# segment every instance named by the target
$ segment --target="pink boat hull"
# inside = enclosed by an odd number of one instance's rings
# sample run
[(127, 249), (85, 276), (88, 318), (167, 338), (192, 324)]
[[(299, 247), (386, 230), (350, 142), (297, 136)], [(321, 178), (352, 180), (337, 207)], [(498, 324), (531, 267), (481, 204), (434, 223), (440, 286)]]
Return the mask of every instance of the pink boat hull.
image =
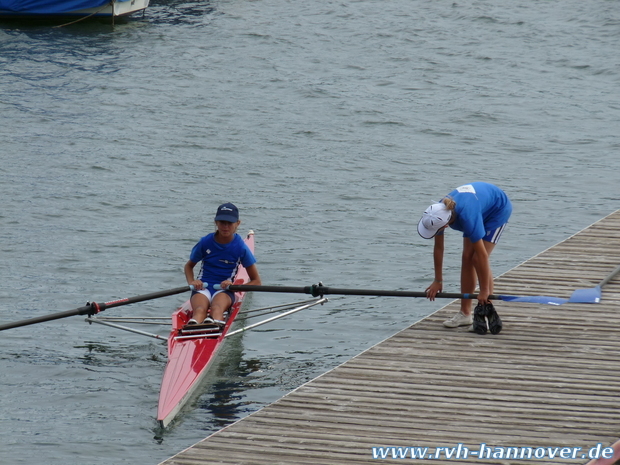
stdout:
[[(243, 303), (244, 293), (237, 293), (236, 302), (230, 310), (226, 324), (219, 337), (201, 337), (186, 339), (178, 338), (180, 329), (187, 323), (191, 316), (191, 306), (189, 300), (176, 310), (172, 317), (172, 328), (168, 343), (168, 360), (163, 377), (160, 392), (157, 419), (162, 427), (166, 427), (194, 395), (212, 363), (226, 335), (233, 323)], [(245, 268), (240, 267), (235, 280), (235, 284), (242, 284), (250, 281)], [(250, 232), (245, 240), (250, 249), (254, 252), (254, 235)]]

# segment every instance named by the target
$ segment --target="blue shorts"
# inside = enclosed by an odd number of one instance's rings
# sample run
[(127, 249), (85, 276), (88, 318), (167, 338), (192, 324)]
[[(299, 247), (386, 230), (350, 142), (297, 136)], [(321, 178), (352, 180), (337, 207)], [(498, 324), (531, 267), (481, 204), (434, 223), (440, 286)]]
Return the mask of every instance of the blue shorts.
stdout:
[(482, 240), (495, 244), (497, 244), (504, 230), (507, 225), (507, 223), (506, 223), (501, 226), (495, 229), (490, 231), (486, 231), (486, 235), (482, 238)]
[(211, 303), (216, 294), (225, 293), (230, 297), (231, 301), (231, 305), (235, 303), (236, 299), (235, 293), (227, 290), (222, 289), (216, 290), (213, 288), (213, 284), (207, 283), (203, 283), (204, 290), (192, 291), (192, 296), (199, 293), (205, 295), (209, 301)]

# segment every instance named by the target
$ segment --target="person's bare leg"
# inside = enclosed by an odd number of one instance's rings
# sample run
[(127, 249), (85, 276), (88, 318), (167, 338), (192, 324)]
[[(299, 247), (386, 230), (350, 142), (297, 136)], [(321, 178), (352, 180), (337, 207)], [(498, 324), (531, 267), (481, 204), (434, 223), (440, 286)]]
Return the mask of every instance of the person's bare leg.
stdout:
[[(463, 238), (463, 247), (461, 271), (461, 293), (470, 294), (474, 292), (477, 284), (477, 276), (474, 264), (474, 249), (471, 240), (467, 238)], [(472, 310), (471, 307), (472, 303), (472, 299), (461, 299), (461, 312), (465, 315), (470, 315)]]
[(201, 324), (207, 316), (209, 308), (209, 301), (207, 297), (203, 294), (197, 293), (192, 296), (190, 300), (193, 311), (193, 316), (191, 317), (199, 323), (197, 324)]
[[(464, 238), (463, 245), (463, 249), (461, 273), (461, 293), (474, 293), (478, 282), (476, 271), (476, 262), (477, 258), (474, 251), (472, 242), (468, 238)], [(461, 299), (461, 312), (465, 315), (471, 314), (472, 299)], [(489, 257), (494, 249), (496, 244), (486, 241), (482, 241)], [(491, 281), (489, 284), (490, 293), (493, 293), (493, 275), (490, 276)]]
[(222, 292), (215, 295), (212, 302), (211, 307), (211, 318), (215, 320), (223, 321), (224, 316), (224, 312), (232, 305), (232, 301), (229, 295), (223, 292)]

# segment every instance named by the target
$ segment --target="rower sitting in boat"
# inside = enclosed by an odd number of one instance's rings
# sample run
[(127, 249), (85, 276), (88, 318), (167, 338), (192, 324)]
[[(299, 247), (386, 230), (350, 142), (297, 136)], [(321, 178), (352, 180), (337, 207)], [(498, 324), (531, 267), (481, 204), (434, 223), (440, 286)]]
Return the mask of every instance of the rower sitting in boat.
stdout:
[[(191, 302), (193, 314), (187, 325), (194, 325), (198, 324), (223, 327), (225, 323), (224, 313), (235, 303), (235, 293), (225, 289), (232, 284), (240, 264), (246, 269), (250, 280), (247, 284), (254, 285), (260, 285), (261, 281), (256, 264), (256, 258), (240, 236), (236, 232), (241, 222), (239, 218), (239, 212), (236, 206), (231, 203), (226, 203), (218, 207), (215, 218), (216, 232), (203, 237), (199, 241), (192, 249), (189, 260), (184, 267), (185, 276), (189, 285), (193, 285), (196, 290), (192, 293)], [(202, 262), (201, 270), (198, 279), (194, 277), (194, 268), (198, 262)], [(214, 285), (219, 285), (221, 289), (215, 290)]]

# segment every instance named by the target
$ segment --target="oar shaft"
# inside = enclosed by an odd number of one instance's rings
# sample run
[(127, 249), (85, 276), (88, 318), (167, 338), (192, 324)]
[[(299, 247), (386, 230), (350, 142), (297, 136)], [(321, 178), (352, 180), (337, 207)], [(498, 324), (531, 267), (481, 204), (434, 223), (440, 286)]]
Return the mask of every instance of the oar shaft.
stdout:
[(81, 315), (88, 314), (92, 308), (90, 304), (86, 306), (80, 307), (75, 309), (57, 313), (51, 315), (47, 315), (28, 319), (2, 325), (0, 325), (0, 331), (13, 328), (34, 324), (63, 318), (71, 316)]
[[(326, 295), (349, 295), (372, 296), (411, 297), (427, 297), (426, 292), (387, 290), (357, 289), (352, 289), (334, 288), (318, 285), (300, 287), (249, 285), (231, 285), (227, 289), (234, 292), (267, 292), (298, 293), (309, 294), (315, 297)], [(439, 298), (462, 299), (473, 299), (477, 298), (477, 294), (446, 293), (439, 293), (434, 297)], [(490, 295), (489, 298), (499, 300), (501, 296)]]
[(162, 291), (126, 298), (108, 302), (101, 304), (92, 303), (98, 307), (98, 311), (102, 311), (106, 309), (140, 302), (159, 298), (177, 294), (193, 290), (193, 286), (185, 286), (178, 288)]
[(100, 304), (93, 302), (81, 307), (75, 309), (44, 316), (32, 318), (2, 325), (0, 325), (0, 331), (8, 329), (40, 323), (77, 315), (87, 315), (91, 316), (106, 309), (145, 301), (186, 292), (193, 289), (193, 286), (185, 286), (183, 287), (147, 294), (121, 299)]

